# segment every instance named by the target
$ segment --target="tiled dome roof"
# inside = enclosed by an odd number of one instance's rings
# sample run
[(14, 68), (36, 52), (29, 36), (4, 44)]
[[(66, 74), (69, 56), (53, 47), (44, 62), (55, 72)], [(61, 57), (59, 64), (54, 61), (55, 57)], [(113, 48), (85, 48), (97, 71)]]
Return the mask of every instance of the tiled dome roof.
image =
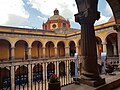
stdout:
[(50, 17), (49, 20), (59, 20), (57, 19), (65, 20), (65, 18), (59, 15), (54, 15)]
[(54, 11), (54, 15), (49, 18), (49, 20), (60, 20), (58, 19), (62, 20), (65, 20), (65, 18), (60, 15), (59, 16), (59, 12), (56, 8)]

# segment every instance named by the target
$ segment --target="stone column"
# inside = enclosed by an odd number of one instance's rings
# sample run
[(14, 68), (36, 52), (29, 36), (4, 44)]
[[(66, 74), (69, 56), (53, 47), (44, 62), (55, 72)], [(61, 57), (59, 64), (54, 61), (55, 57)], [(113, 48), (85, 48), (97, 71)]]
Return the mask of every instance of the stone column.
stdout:
[(46, 90), (46, 88), (47, 76), (47, 62), (44, 61), (42, 67), (43, 65), (43, 84), (42, 82), (43, 86), (43, 88), (44, 86)]
[(43, 73), (42, 71), (43, 75), (43, 81), (45, 81), (45, 73), (46, 75), (45, 70), (46, 72), (45, 68), (45, 64), (44, 62), (42, 66), (43, 68)]
[(69, 47), (65, 47), (65, 57), (69, 57), (70, 56), (70, 52)]
[(69, 63), (67, 59), (66, 64), (67, 64), (66, 71), (66, 72), (67, 84), (69, 83), (69, 73), (70, 75), (69, 68), (69, 64), (68, 66)]
[(106, 52), (107, 54), (107, 45), (106, 47), (107, 42), (102, 42), (103, 48), (103, 52)]
[(11, 66), (11, 90), (15, 90), (15, 75), (14, 66)]
[(79, 52), (78, 47), (80, 46), (76, 46), (76, 53), (78, 53)]
[(114, 55), (117, 55), (117, 51), (116, 44), (112, 44), (113, 46), (113, 51)]
[(15, 58), (15, 47), (11, 47), (11, 60), (14, 60)]
[(47, 57), (45, 55), (45, 47), (43, 47), (43, 58)]
[(57, 75), (59, 78), (59, 61), (57, 61)]
[(55, 66), (55, 73), (57, 76), (57, 70), (56, 66), (57, 66), (56, 62), (53, 62), (53, 63)]
[[(79, 13), (75, 15), (75, 21), (79, 23), (80, 25), (81, 23), (81, 48), (82, 64), (81, 83), (82, 83), (92, 86), (96, 87), (97, 86), (101, 85), (105, 83), (105, 79), (102, 79), (99, 75), (98, 69), (97, 56), (96, 41), (94, 26), (95, 20), (99, 19), (100, 15), (100, 13), (96, 11), (93, 10), (95, 9), (89, 9), (91, 8), (85, 10), (87, 11), (84, 12), (79, 12)], [(93, 1), (93, 2), (91, 1), (92, 3), (96, 3)], [(87, 3), (92, 4), (88, 2), (87, 2)]]
[(58, 57), (57, 48), (58, 47), (54, 47), (55, 49), (55, 57)]
[(98, 57), (101, 57), (102, 45), (100, 43), (98, 46)]
[(31, 59), (31, 47), (28, 47), (28, 59)]
[(31, 82), (32, 78), (32, 74), (31, 76), (32, 71), (32, 67), (30, 63), (28, 66), (28, 79), (29, 83), (28, 81), (29, 89), (27, 90), (31, 90), (31, 86), (32, 80)]

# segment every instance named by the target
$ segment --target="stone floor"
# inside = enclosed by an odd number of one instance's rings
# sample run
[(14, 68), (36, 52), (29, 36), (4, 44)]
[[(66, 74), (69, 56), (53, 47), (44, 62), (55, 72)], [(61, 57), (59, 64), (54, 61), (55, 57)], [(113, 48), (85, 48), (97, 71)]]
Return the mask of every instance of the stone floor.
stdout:
[[(73, 84), (71, 85), (65, 86), (60, 89), (63, 90), (92, 90), (96, 89), (96, 88), (83, 84), (77, 85)], [(120, 71), (116, 71), (111, 74), (101, 75), (102, 78), (105, 78), (106, 82), (106, 84), (108, 84), (117, 80), (120, 79)], [(113, 89), (116, 90), (120, 90), (119, 86), (117, 89)]]
[(72, 85), (68, 85), (61, 88), (61, 90), (94, 90), (94, 88), (84, 84), (77, 85), (73, 84)]

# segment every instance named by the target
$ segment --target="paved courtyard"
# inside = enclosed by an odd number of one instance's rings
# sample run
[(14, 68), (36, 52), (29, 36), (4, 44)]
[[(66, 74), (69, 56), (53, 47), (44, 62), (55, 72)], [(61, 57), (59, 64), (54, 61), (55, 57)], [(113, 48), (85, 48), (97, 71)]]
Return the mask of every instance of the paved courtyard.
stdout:
[[(60, 89), (63, 90), (94, 90), (96, 88), (83, 84), (77, 85), (73, 84), (71, 85), (65, 86)], [(111, 74), (101, 75), (102, 78), (105, 78), (106, 82), (106, 84), (110, 83), (119, 79), (120, 79), (120, 71), (116, 71)], [(120, 90), (119, 86), (117, 89), (113, 89), (116, 90)]]

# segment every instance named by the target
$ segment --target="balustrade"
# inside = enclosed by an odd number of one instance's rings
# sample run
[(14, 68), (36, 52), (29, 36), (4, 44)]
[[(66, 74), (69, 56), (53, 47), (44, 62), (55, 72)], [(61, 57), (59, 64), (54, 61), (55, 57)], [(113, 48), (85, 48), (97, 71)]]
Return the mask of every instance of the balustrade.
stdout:
[[(74, 58), (64, 58), (58, 59), (54, 58), (56, 59), (48, 59), (32, 60), (24, 60), (26, 61), (21, 60), (17, 61), (17, 60), (12, 61), (0, 62), (0, 90), (2, 89), (9, 90), (47, 90), (48, 88), (48, 84), (50, 75), (53, 73), (58, 74), (56, 75), (60, 78), (61, 86), (64, 86), (73, 83), (74, 71), (75, 66), (74, 63)], [(60, 71), (60, 66), (61, 68), (62, 71)], [(80, 62), (80, 59), (79, 60)], [(61, 63), (63, 64), (60, 64)], [(71, 64), (72, 63), (74, 64)], [(71, 66), (72, 65), (74, 66)]]

